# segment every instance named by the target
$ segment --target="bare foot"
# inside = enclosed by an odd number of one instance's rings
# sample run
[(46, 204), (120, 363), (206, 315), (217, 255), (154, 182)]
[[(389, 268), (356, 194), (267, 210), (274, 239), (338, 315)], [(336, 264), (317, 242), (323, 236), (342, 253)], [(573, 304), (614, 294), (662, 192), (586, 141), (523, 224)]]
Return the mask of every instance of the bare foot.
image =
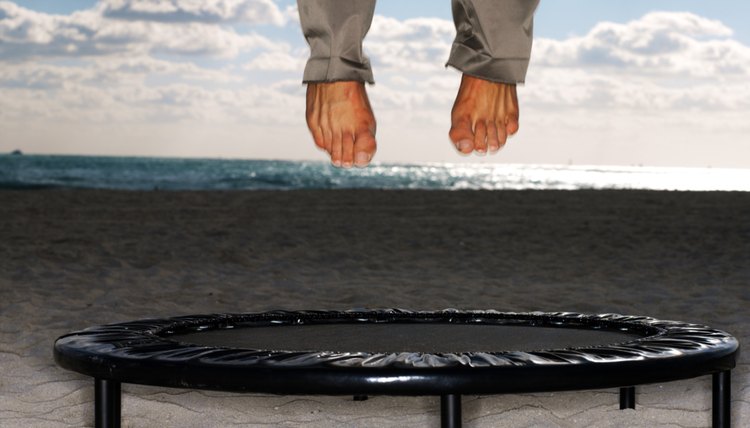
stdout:
[(358, 167), (364, 167), (368, 165), (376, 151), (376, 123), (363, 82), (351, 81), (337, 81), (339, 82), (309, 83), (307, 89), (307, 96), (306, 119), (316, 145), (329, 153), (333, 164), (338, 167), (350, 168), (354, 165)]
[(495, 152), (504, 146), (507, 137), (516, 133), (519, 128), (519, 110), (515, 84), (498, 83), (470, 76), (464, 74), (452, 111), (452, 124), (449, 134), (451, 140), (459, 151), (466, 154), (476, 151), (481, 154), (488, 152)]

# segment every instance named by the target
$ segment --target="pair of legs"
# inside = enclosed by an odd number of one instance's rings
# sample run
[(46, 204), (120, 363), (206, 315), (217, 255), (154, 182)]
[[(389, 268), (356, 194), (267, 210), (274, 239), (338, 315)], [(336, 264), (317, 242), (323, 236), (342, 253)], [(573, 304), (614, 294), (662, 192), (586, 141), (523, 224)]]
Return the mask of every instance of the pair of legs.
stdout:
[[(530, 53), (534, 11), (538, 0), (452, 0), (454, 20), (457, 31), (448, 64), (464, 72), (452, 110), (449, 137), (458, 151), (465, 154), (495, 152), (502, 148), (508, 137), (519, 130), (519, 110), (515, 84), (523, 81)], [(307, 64), (303, 81), (307, 86), (306, 120), (316, 145), (329, 153), (333, 165), (348, 168), (354, 166), (363, 167), (369, 164), (376, 151), (376, 120), (365, 89), (365, 82), (373, 83), (369, 61), (362, 51), (362, 41), (369, 28), (376, 0), (298, 0), (302, 29), (311, 48), (311, 57)]]

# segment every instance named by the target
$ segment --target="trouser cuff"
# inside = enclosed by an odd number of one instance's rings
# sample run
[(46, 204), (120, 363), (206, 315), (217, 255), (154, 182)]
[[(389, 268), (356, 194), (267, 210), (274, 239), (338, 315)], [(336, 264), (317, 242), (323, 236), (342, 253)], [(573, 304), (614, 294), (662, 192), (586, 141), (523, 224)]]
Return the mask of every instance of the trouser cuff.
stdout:
[(369, 61), (362, 63), (350, 60), (340, 57), (328, 57), (326, 58), (310, 58), (307, 62), (303, 76), (303, 83), (329, 82), (338, 81), (355, 81), (366, 82), (370, 84), (374, 84), (374, 80), (373, 75)]
[(493, 58), (483, 53), (478, 52), (464, 45), (453, 43), (450, 55), (445, 67), (451, 66), (466, 74), (483, 79), (496, 82), (509, 84), (524, 83), (526, 73), (529, 63), (529, 58)]

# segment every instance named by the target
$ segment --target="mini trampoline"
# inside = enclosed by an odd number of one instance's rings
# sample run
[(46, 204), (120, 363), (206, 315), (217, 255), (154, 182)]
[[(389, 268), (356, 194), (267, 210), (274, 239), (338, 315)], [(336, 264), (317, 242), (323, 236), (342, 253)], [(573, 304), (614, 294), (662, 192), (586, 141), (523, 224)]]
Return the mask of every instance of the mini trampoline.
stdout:
[(713, 374), (713, 427), (730, 426), (730, 372), (735, 366), (739, 343), (728, 333), (700, 325), (613, 314), (589, 315), (570, 313), (507, 313), (492, 311), (458, 311), (416, 312), (394, 309), (369, 311), (278, 311), (259, 313), (207, 315), (145, 320), (95, 327), (62, 336), (55, 342), (54, 357), (60, 366), (95, 378), (95, 418), (97, 427), (120, 427), (120, 383), (129, 383), (184, 388), (284, 394), (367, 395), (440, 395), (442, 427), (461, 426), (461, 395), (534, 392), (610, 388), (620, 388), (620, 408), (635, 408), (635, 385), (678, 380)]

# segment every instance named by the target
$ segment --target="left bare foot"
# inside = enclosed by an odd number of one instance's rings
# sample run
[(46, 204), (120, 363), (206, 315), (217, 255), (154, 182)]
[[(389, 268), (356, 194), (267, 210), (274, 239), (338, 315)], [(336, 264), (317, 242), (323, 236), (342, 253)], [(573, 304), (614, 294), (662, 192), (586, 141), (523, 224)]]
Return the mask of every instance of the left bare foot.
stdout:
[(508, 84), (489, 81), (464, 74), (451, 114), (452, 124), (449, 134), (450, 138), (460, 153), (469, 154), (475, 151), (481, 154), (498, 151), (506, 142), (507, 137), (516, 133), (519, 128), (519, 110), (515, 84)]
[(364, 83), (357, 81), (337, 81), (331, 82), (309, 83), (307, 88), (306, 115), (307, 123), (316, 145), (330, 154), (332, 164), (337, 167), (349, 168), (353, 166), (364, 167), (369, 164), (376, 151), (376, 121), (368, 99)]

